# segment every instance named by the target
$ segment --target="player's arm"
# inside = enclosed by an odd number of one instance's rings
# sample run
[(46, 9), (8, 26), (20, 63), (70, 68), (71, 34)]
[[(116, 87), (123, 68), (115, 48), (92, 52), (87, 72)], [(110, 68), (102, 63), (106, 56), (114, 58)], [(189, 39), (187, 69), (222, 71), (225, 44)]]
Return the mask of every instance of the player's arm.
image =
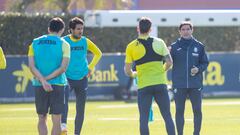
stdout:
[(37, 79), (41, 82), (45, 80), (43, 76), (42, 75), (35, 66), (34, 55), (33, 48), (31, 44), (29, 47), (28, 58), (29, 66), (32, 73), (35, 77)]
[(125, 74), (129, 76), (135, 78), (133, 77), (137, 77), (137, 72), (132, 70), (133, 60), (131, 53), (132, 50), (131, 49), (129, 46), (129, 44), (126, 50), (125, 64), (124, 68)]
[(101, 58), (102, 56), (102, 52), (101, 51), (91, 40), (87, 39), (88, 50), (94, 55), (92, 60), (88, 66), (88, 67), (92, 72), (94, 69), (94, 68)]
[(124, 70), (126, 74), (127, 75), (133, 78), (137, 77), (137, 72), (132, 70), (132, 63), (125, 63)]
[(172, 67), (173, 63), (173, 61), (170, 53), (169, 50), (166, 45), (164, 41), (159, 41), (162, 43), (160, 43), (162, 46), (161, 54), (164, 56), (164, 63), (165, 61), (164, 66), (164, 70), (167, 71)]
[(172, 67), (173, 63), (172, 59), (170, 54), (166, 54), (168, 55), (164, 56), (164, 62), (165, 60), (164, 66), (164, 70), (167, 71)]
[(63, 43), (62, 47), (63, 53), (63, 57), (62, 61), (61, 66), (46, 77), (44, 78), (47, 80), (48, 80), (52, 79), (65, 72), (68, 66), (70, 57), (70, 47), (68, 43), (64, 42)]
[(169, 51), (172, 58), (173, 61), (174, 59), (174, 55), (175, 53), (174, 52), (173, 45), (170, 45), (168, 48)]
[(29, 46), (28, 58), (29, 66), (32, 73), (35, 77), (36, 79), (40, 81), (44, 89), (44, 90), (48, 91), (52, 91), (52, 87), (51, 86), (46, 80), (35, 66), (34, 55), (34, 53), (32, 45)]
[(199, 72), (202, 72), (207, 69), (209, 62), (207, 55), (205, 51), (205, 50), (204, 46), (202, 52), (200, 56), (199, 65), (197, 65), (197, 67), (199, 70)]
[(6, 67), (6, 59), (3, 51), (1, 47), (0, 48), (0, 69), (5, 69)]

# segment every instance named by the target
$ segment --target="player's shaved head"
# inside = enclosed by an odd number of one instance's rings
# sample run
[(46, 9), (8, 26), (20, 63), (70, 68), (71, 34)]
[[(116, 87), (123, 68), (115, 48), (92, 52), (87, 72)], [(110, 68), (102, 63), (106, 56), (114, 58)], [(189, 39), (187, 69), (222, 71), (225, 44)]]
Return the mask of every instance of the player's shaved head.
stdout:
[(141, 34), (148, 33), (150, 30), (152, 23), (150, 19), (151, 18), (146, 17), (142, 17), (139, 22), (139, 31)]

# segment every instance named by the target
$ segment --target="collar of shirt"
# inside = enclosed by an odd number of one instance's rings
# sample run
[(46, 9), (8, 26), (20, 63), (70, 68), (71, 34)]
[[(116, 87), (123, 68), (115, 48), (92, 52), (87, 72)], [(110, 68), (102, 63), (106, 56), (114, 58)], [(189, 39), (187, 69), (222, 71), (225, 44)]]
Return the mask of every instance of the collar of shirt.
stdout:
[(57, 34), (53, 33), (49, 33), (48, 36), (54, 36), (59, 37)]
[(72, 35), (69, 36), (70, 38), (73, 42), (77, 42), (77, 41), (81, 40), (81, 38), (77, 39), (72, 36)]
[(180, 46), (184, 49), (186, 50), (192, 43), (193, 42), (193, 38), (188, 39), (182, 38), (180, 38)]
[(139, 35), (138, 38), (141, 39), (145, 39), (145, 40), (149, 38), (151, 36), (147, 35)]

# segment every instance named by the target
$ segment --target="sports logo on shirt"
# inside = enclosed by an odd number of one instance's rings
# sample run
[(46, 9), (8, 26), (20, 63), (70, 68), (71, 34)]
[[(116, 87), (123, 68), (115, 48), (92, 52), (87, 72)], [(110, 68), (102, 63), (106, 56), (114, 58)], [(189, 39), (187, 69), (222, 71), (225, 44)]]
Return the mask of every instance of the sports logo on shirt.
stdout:
[(40, 44), (47, 44), (56, 45), (57, 44), (56, 41), (52, 40), (41, 40), (38, 42), (38, 46)]
[(178, 48), (177, 51), (179, 51), (183, 48)]
[(71, 47), (71, 51), (73, 51), (84, 50), (84, 47), (82, 46), (77, 46), (75, 47)]
[(198, 50), (197, 47), (194, 47), (194, 51), (195, 53), (199, 51)]
[(192, 56), (198, 57), (200, 55), (197, 53), (192, 53)]

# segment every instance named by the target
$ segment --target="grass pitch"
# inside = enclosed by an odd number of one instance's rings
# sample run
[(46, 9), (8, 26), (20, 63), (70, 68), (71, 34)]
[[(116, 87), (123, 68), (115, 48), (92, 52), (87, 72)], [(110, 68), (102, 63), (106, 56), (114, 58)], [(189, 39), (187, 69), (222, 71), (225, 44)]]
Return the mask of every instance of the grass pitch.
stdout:
[[(87, 101), (86, 106), (85, 119), (82, 131), (82, 135), (139, 135), (139, 124), (138, 120), (139, 116), (136, 102), (128, 103), (121, 101)], [(233, 99), (203, 99), (203, 122), (202, 126), (201, 135), (240, 135), (240, 99), (235, 98)], [(37, 116), (35, 112), (35, 107), (33, 103), (27, 104), (0, 104), (0, 135), (37, 135)], [(154, 111), (154, 122), (149, 123), (150, 131), (151, 135), (167, 135), (162, 117), (156, 104), (155, 103), (153, 107)], [(193, 129), (193, 118), (191, 105), (189, 99), (186, 103), (185, 118), (185, 122), (184, 135), (192, 135)], [(68, 131), (69, 135), (72, 135), (74, 130), (75, 103), (70, 101), (69, 108), (68, 127)], [(175, 107), (174, 103), (171, 103), (171, 110), (173, 118), (175, 113)], [(51, 118), (52, 117), (48, 116), (48, 126), (51, 127)]]

